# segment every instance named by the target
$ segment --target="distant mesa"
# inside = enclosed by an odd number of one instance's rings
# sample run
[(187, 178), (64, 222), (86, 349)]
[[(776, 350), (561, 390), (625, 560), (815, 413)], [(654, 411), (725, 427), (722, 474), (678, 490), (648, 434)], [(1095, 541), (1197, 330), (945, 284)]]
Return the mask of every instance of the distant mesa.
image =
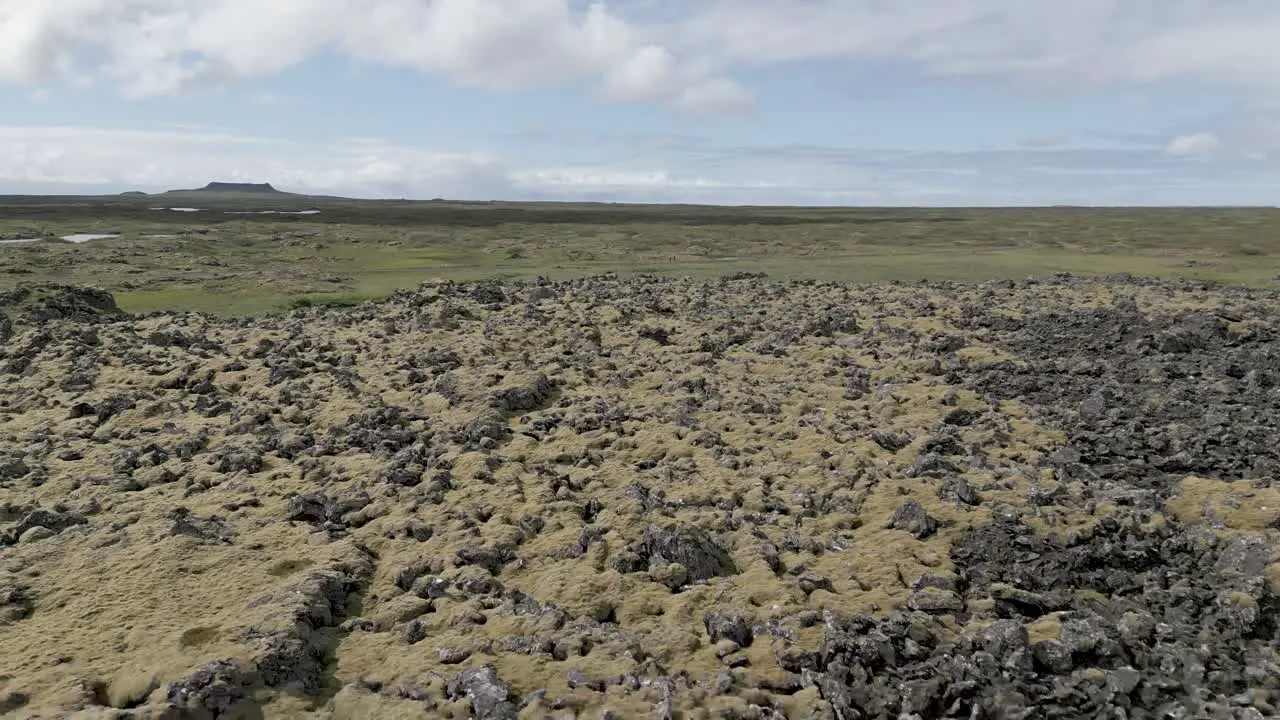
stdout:
[(210, 182), (201, 190), (207, 192), (227, 192), (250, 193), (280, 193), (269, 183), (239, 183), (217, 182)]
[(270, 183), (244, 183), (222, 182), (210, 182), (202, 188), (196, 189), (170, 190), (167, 194), (178, 194), (200, 193), (204, 194), (215, 193), (229, 194), (284, 195), (290, 194), (275, 189)]

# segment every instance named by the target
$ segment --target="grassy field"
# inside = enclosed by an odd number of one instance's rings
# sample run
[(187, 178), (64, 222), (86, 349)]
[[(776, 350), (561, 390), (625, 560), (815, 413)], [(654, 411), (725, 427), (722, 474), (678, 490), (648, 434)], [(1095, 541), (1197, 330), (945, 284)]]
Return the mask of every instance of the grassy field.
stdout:
[[(542, 276), (561, 278), (608, 272), (705, 277), (740, 271), (763, 271), (774, 277), (853, 281), (978, 280), (1066, 272), (1081, 274), (1129, 273), (1249, 285), (1269, 285), (1280, 273), (1280, 209), (1080, 209), (858, 209), (366, 201), (279, 195), (197, 193), (145, 197), (0, 197), (0, 238), (41, 237), (30, 244), (0, 244), (0, 290), (28, 280), (94, 283), (115, 292), (122, 306), (131, 311), (194, 310), (229, 316), (277, 311), (302, 302), (359, 302), (440, 277), (459, 280)], [(75, 233), (113, 233), (120, 238), (73, 245), (58, 238)], [(151, 209), (161, 207), (199, 207), (199, 213)], [(279, 214), (314, 209), (316, 214)]]

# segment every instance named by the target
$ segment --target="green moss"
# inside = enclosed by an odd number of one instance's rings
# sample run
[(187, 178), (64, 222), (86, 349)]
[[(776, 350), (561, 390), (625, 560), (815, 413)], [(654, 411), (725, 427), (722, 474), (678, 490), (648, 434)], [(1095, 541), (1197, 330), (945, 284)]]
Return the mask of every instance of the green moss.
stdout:
[[(273, 312), (305, 298), (339, 304), (382, 296), (435, 277), (464, 281), (490, 278), (569, 277), (607, 272), (707, 278), (734, 272), (765, 272), (774, 278), (862, 282), (935, 280), (976, 281), (1067, 272), (1082, 275), (1126, 273), (1256, 286), (1271, 285), (1280, 272), (1280, 213), (1263, 209), (927, 209), (739, 208), (552, 204), (353, 201), (316, 198), (205, 198), (198, 214), (149, 212), (153, 199), (0, 198), (0, 233), (50, 236), (108, 228), (123, 233), (119, 240), (79, 245), (52, 242), (26, 246), (0, 246), (0, 265), (21, 268), (22, 274), (0, 273), (0, 290), (24, 281), (95, 283), (115, 292), (127, 310), (192, 310), (227, 315)], [(319, 216), (228, 215), (226, 209), (296, 209), (290, 203), (319, 208)]]

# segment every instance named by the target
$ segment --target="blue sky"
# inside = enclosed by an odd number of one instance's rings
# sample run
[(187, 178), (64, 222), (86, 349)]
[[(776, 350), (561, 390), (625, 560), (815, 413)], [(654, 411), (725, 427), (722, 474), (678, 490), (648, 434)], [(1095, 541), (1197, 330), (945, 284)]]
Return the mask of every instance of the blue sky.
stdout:
[(197, 186), (211, 180), (267, 181), (288, 190), (363, 196), (874, 205), (1279, 204), (1280, 179), (1280, 4), (1253, 0), (1078, 0), (1074, 5), (998, 0), (688, 0), (620, 0), (604, 3), (559, 0), (0, 0), (0, 192), (111, 192)]

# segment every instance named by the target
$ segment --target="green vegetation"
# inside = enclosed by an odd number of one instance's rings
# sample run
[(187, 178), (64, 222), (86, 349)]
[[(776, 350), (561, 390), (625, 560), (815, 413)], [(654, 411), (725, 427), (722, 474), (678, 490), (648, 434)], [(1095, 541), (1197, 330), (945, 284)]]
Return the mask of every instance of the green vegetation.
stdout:
[[(0, 237), (38, 237), (36, 244), (0, 244), (0, 289), (43, 280), (99, 284), (117, 294), (121, 307), (131, 311), (181, 309), (228, 315), (265, 313), (310, 304), (342, 305), (379, 297), (437, 276), (459, 280), (544, 276), (561, 278), (609, 272), (709, 277), (737, 271), (763, 271), (774, 277), (853, 281), (978, 280), (1067, 272), (1079, 274), (1128, 273), (1264, 286), (1280, 275), (1280, 210), (1261, 208), (1095, 209), (1080, 208), (940, 209), (718, 207), (594, 204), (367, 201), (279, 194), (193, 191), (150, 196), (76, 197), (0, 197)], [(73, 245), (57, 238), (71, 233), (119, 233), (121, 238)], [(153, 209), (160, 207), (200, 207), (199, 213)], [(318, 214), (279, 214), (318, 209)]]

